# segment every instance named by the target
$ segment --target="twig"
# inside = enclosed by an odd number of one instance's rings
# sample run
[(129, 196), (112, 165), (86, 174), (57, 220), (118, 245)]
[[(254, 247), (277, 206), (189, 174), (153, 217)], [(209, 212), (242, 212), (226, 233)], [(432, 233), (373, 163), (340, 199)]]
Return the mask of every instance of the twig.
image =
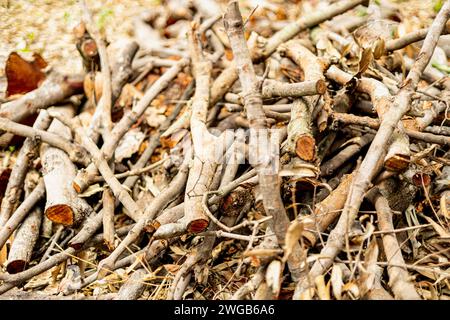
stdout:
[[(127, 178), (127, 177), (136, 176), (146, 173), (154, 169), (159, 167), (163, 164), (169, 160), (169, 158), (165, 158), (158, 161), (147, 166), (146, 167), (133, 169), (122, 173), (115, 174), (114, 176), (118, 179)], [(104, 180), (103, 176), (96, 176), (93, 180), (92, 182), (103, 182)]]
[(98, 131), (101, 134), (104, 140), (109, 139), (109, 134), (112, 127), (111, 113), (112, 105), (112, 95), (111, 72), (109, 58), (106, 50), (106, 46), (94, 21), (91, 13), (87, 5), (85, 0), (81, 0), (80, 2), (83, 12), (83, 19), (86, 25), (87, 30), (94, 40), (97, 46), (100, 59), (102, 78), (102, 94), (97, 106), (91, 122), (89, 136), (95, 141), (97, 141), (96, 136)]
[[(415, 62), (396, 97), (391, 107), (385, 114), (378, 131), (364, 159), (353, 180), (347, 200), (340, 218), (334, 230), (331, 232), (326, 245), (321, 251), (321, 256), (327, 257), (320, 261), (316, 261), (309, 272), (309, 278), (314, 279), (319, 275), (323, 274), (327, 268), (331, 265), (334, 259), (344, 246), (347, 232), (357, 215), (365, 193), (368, 189), (372, 180), (377, 172), (378, 164), (385, 151), (385, 147), (398, 123), (404, 114), (409, 110), (411, 97), (418, 84), (421, 74), (429, 62), (440, 35), (450, 15), (450, 1), (446, 1), (431, 26), (428, 33), (421, 50)], [(298, 283), (294, 296), (298, 298), (309, 286), (308, 281), (305, 279)]]
[(41, 141), (50, 145), (56, 148), (63, 150), (69, 156), (71, 161), (79, 163), (86, 165), (90, 162), (85, 150), (83, 148), (58, 134), (34, 128), (11, 121), (5, 118), (0, 118), (0, 129), (11, 133), (29, 138), (39, 142)]
[[(267, 132), (268, 127), (262, 106), (261, 87), (254, 71), (250, 53), (244, 35), (242, 17), (240, 13), (238, 3), (234, 1), (230, 1), (224, 16), (224, 23), (230, 42), (233, 51), (235, 64), (239, 72), (239, 78), (241, 82), (244, 99), (244, 104), (247, 116), (251, 128), (256, 136), (258, 142), (261, 141), (257, 136)], [(273, 217), (272, 224), (280, 246), (284, 246), (284, 238), (289, 224), (289, 220), (287, 216), (280, 194), (280, 184), (278, 174), (274, 174), (267, 159), (270, 159), (269, 150), (262, 151), (260, 145), (255, 151), (255, 156), (256, 160), (254, 165), (258, 173), (259, 180), (259, 184), (263, 199), (263, 203), (266, 214)], [(292, 275), (294, 279), (300, 276), (302, 261), (302, 248), (297, 244), (288, 262)]]
[(114, 250), (115, 246), (115, 230), (114, 223), (115, 199), (110, 189), (103, 190), (103, 196), (102, 200), (103, 204), (103, 235), (104, 241), (110, 251)]
[[(25, 179), (29, 164), (37, 155), (38, 150), (37, 149), (39, 141), (28, 137), (24, 142), (22, 147), (20, 150), (15, 163), (12, 169), (6, 190), (3, 198), (1, 202), (0, 217), (0, 225), (4, 226), (7, 220), (8, 220), (18, 203), (22, 190), (23, 183)], [(51, 120), (46, 113), (40, 113), (33, 126), (33, 129), (37, 129), (46, 130), (51, 122)]]
[[(114, 127), (110, 134), (110, 137), (106, 140), (101, 149), (104, 159), (108, 162), (112, 157), (116, 147), (120, 140), (132, 125), (139, 119), (156, 96), (169, 85), (170, 81), (177, 76), (181, 69), (189, 63), (189, 59), (181, 59), (156, 81), (145, 93), (139, 102), (133, 108), (129, 113), (125, 114), (122, 118)], [(79, 193), (85, 191), (92, 181), (97, 175), (97, 169), (95, 165), (91, 163), (85, 170), (79, 172), (73, 183), (75, 190)]]
[(83, 77), (80, 75), (70, 76), (65, 76), (57, 74), (52, 74), (37, 89), (30, 92), (13, 101), (2, 104), (0, 112), (0, 117), (6, 118), (15, 122), (20, 122), (29, 116), (35, 114), (40, 109), (47, 108), (60, 102), (66, 98), (76, 93), (81, 91), (82, 87)]
[[(40, 154), (43, 170), (43, 176), (45, 184), (47, 196), (45, 210), (45, 215), (52, 221), (68, 226), (77, 227), (85, 217), (94, 211), (86, 200), (79, 197), (71, 185), (71, 180), (76, 176), (76, 167), (69, 158), (66, 153), (56, 148), (43, 144), (40, 149)], [(53, 119), (52, 123), (49, 128), (49, 132), (56, 133), (56, 132), (68, 140), (72, 138), (71, 130), (58, 120)], [(74, 107), (68, 106), (63, 108), (59, 108), (59, 113), (64, 114), (65, 117), (72, 117), (75, 112)]]
[(75, 133), (79, 136), (83, 145), (91, 155), (93, 162), (100, 172), (116, 198), (124, 205), (133, 220), (137, 221), (143, 214), (140, 208), (117, 179), (108, 164), (104, 156), (97, 146), (86, 134), (78, 118), (70, 119), (58, 112), (50, 112), (50, 115), (72, 128)]
[[(326, 11), (318, 11), (300, 18), (294, 22), (289, 24), (281, 30), (274, 34), (268, 41), (263, 49), (252, 49), (251, 56), (253, 61), (258, 61), (271, 56), (281, 44), (294, 37), (301, 32), (307, 29), (315, 26), (319, 24), (351, 9), (364, 2), (366, 0), (344, 0), (329, 6)], [(237, 64), (233, 63), (222, 72), (213, 83), (211, 89), (211, 104), (213, 105), (221, 99), (238, 78), (238, 72), (236, 68)]]

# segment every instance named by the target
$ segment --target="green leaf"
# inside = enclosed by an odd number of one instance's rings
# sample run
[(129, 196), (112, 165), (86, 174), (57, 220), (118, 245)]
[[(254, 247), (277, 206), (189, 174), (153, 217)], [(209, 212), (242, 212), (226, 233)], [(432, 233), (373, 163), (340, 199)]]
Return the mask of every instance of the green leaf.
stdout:
[(64, 21), (67, 25), (68, 23), (70, 18), (70, 14), (69, 12), (65, 12), (63, 17), (64, 19)]
[(439, 12), (441, 8), (443, 5), (443, 0), (435, 0), (434, 3), (433, 9), (435, 12)]
[(113, 10), (109, 8), (105, 8), (100, 12), (97, 23), (99, 29), (103, 29), (105, 25), (108, 18), (114, 15), (114, 14)]
[(450, 67), (446, 65), (440, 64), (436, 62), (432, 62), (432, 66), (437, 69), (448, 74), (450, 74)]
[(366, 8), (364, 7), (357, 7), (356, 10), (356, 15), (360, 17), (366, 16), (368, 14)]
[(35, 34), (32, 32), (28, 32), (26, 36), (29, 41), (32, 42), (33, 42), (35, 38)]

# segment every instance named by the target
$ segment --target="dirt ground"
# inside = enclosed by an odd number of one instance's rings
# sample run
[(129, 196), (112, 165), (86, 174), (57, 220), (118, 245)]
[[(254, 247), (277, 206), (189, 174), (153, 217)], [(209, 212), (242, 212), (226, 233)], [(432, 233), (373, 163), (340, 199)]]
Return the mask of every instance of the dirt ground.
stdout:
[[(81, 61), (74, 44), (73, 28), (80, 20), (80, 8), (76, 0), (2, 0), (0, 7), (0, 37), (1, 41), (0, 52), (0, 79), (4, 76), (4, 64), (10, 52), (16, 51), (25, 57), (31, 57), (32, 52), (39, 52), (47, 62), (55, 68), (64, 72), (79, 72), (82, 68)], [(143, 10), (160, 5), (162, 0), (91, 0), (87, 2), (95, 17), (98, 26), (106, 32), (106, 36), (109, 41), (133, 35), (132, 19)], [(413, 0), (404, 2), (404, 14), (409, 17), (411, 28), (419, 28), (423, 25), (427, 25), (430, 21), (429, 17), (432, 12), (433, 1)], [(3, 92), (3, 87), (0, 83), (0, 92)], [(252, 1), (257, 5), (258, 1)]]
[[(0, 95), (4, 90), (4, 64), (10, 52), (15, 51), (25, 57), (31, 57), (33, 52), (39, 52), (52, 67), (65, 73), (78, 72), (82, 70), (81, 60), (75, 47), (72, 29), (80, 21), (81, 13), (77, 0), (10, 0), (7, 8), (5, 0), (1, 0), (0, 5), (0, 37), (1, 41), (0, 52)], [(140, 11), (159, 5), (161, 1), (155, 0), (96, 0), (87, 2), (94, 15), (98, 26), (104, 30), (109, 41), (132, 35), (132, 17), (136, 16)]]

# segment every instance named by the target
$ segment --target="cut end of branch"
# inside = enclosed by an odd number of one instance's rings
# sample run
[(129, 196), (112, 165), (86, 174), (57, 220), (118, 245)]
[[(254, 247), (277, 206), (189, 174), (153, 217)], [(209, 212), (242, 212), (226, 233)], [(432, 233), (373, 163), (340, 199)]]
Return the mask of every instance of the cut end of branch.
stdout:
[(204, 231), (207, 227), (209, 223), (209, 221), (205, 219), (197, 219), (192, 221), (188, 224), (187, 231), (191, 233), (198, 233)]
[(308, 135), (302, 135), (304, 136), (300, 136), (297, 140), (296, 147), (296, 153), (299, 158), (306, 161), (312, 161), (315, 157), (315, 140), (312, 136)]
[(87, 189), (88, 185), (81, 180), (74, 180), (72, 184), (72, 186), (77, 193), (81, 193)]
[(390, 171), (394, 171), (396, 172), (405, 170), (408, 166), (410, 162), (410, 156), (405, 155), (397, 154), (385, 160), (384, 165), (385, 168)]
[(50, 220), (56, 223), (61, 224), (65, 226), (72, 226), (74, 222), (74, 213), (70, 206), (63, 204), (57, 204), (59, 205), (54, 205), (47, 208), (45, 212), (45, 214), (49, 220)]
[(27, 264), (25, 260), (16, 260), (9, 262), (6, 268), (8, 273), (11, 274), (15, 274), (21, 272), (25, 270)]
[(424, 186), (429, 186), (431, 183), (431, 178), (428, 174), (422, 173), (417, 173), (413, 175), (412, 180), (415, 186), (419, 187)]
[(318, 79), (316, 83), (316, 87), (317, 93), (321, 95), (325, 94), (326, 90), (327, 90), (327, 86), (325, 81), (321, 79)]

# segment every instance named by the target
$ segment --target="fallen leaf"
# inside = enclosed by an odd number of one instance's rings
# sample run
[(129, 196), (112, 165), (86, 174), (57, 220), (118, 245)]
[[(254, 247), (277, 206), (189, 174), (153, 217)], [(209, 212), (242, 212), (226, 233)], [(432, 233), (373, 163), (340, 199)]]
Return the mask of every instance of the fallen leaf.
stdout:
[(171, 251), (177, 255), (181, 255), (182, 256), (186, 254), (187, 252), (185, 250), (180, 248), (181, 247), (174, 246), (170, 246)]
[(343, 287), (343, 292), (349, 292), (354, 299), (358, 299), (360, 297), (360, 293), (358, 285), (354, 282), (353, 281), (346, 283)]
[(145, 118), (147, 123), (150, 127), (157, 128), (165, 121), (166, 117), (164, 114), (166, 110), (166, 107), (162, 106), (160, 107), (150, 107), (146, 110), (145, 114)]
[(423, 216), (427, 221), (427, 222), (431, 224), (434, 229), (439, 235), (441, 238), (445, 238), (446, 239), (450, 238), (450, 233), (448, 232), (441, 226), (432, 219), (430, 218), (431, 217)]
[(266, 282), (275, 297), (279, 294), (281, 287), (281, 283), (282, 265), (283, 265), (281, 261), (277, 260), (273, 260), (268, 266), (266, 270)]
[(333, 265), (331, 276), (330, 280), (333, 293), (337, 300), (341, 300), (342, 298), (343, 286), (344, 286), (342, 269), (341, 269), (339, 265)]
[(375, 283), (376, 277), (375, 279), (377, 265), (376, 264), (378, 259), (379, 249), (376, 241), (372, 240), (369, 245), (365, 253), (365, 257), (364, 266), (360, 267), (360, 271), (361, 275), (359, 279), (360, 294), (363, 296), (370, 291), (373, 287)]
[(35, 89), (45, 80), (46, 76), (42, 70), (48, 65), (45, 61), (38, 53), (34, 53), (33, 56), (34, 60), (30, 62), (24, 59), (16, 52), (12, 52), (8, 57), (5, 68), (5, 72), (7, 80), (7, 84), (6, 97), (16, 94), (23, 94), (31, 91)]
[(181, 267), (180, 265), (174, 264), (165, 264), (164, 267), (164, 269), (168, 272), (172, 274), (175, 274)]
[(315, 282), (317, 290), (317, 294), (320, 300), (330, 300), (330, 282), (327, 284), (325, 284), (325, 280), (323, 275), (320, 275), (315, 278)]
[(78, 195), (78, 196), (82, 198), (89, 197), (97, 193), (101, 192), (106, 188), (102, 186), (101, 187), (99, 183), (92, 185), (91, 185), (82, 193)]
[(283, 259), (285, 262), (289, 258), (293, 250), (295, 245), (299, 243), (298, 242), (304, 230), (304, 223), (297, 220), (294, 220), (289, 226), (286, 234), (285, 243), (285, 249), (284, 247), (285, 253)]
[(141, 144), (145, 140), (145, 135), (139, 128), (135, 128), (128, 131), (120, 141), (115, 151), (115, 158), (116, 162), (120, 162), (124, 159), (129, 158), (138, 151)]
[(157, 197), (161, 192), (157, 186), (156, 185), (155, 186), (154, 179), (148, 176), (144, 176), (144, 178), (146, 185), (147, 190), (151, 192), (154, 197)]
[(373, 55), (372, 50), (371, 48), (367, 48), (362, 51), (361, 56), (359, 63), (359, 67), (358, 72), (356, 77), (357, 77), (363, 74), (369, 67), (373, 59)]

